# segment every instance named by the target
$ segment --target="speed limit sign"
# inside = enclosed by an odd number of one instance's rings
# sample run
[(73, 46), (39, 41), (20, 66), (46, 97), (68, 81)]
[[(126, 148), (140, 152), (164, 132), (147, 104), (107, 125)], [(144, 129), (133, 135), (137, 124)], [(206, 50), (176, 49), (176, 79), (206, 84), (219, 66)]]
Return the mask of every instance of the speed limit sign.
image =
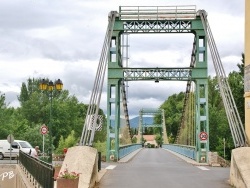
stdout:
[(40, 129), (41, 134), (43, 134), (43, 135), (48, 133), (48, 127), (46, 125), (42, 125)]
[(200, 138), (200, 140), (204, 141), (208, 139), (208, 134), (205, 132), (201, 132), (199, 136)]

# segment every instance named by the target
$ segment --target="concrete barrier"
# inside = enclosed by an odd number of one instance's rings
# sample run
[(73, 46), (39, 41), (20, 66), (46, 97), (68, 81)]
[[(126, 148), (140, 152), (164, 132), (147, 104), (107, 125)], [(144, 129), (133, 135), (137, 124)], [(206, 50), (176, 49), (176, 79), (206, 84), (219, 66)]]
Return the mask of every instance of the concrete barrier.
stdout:
[(59, 174), (65, 170), (67, 168), (69, 172), (72, 172), (81, 173), (80, 175), (78, 187), (81, 188), (91, 188), (95, 186), (95, 185), (98, 181), (98, 153), (96, 149), (91, 147), (85, 146), (76, 146), (68, 149)]
[(235, 187), (238, 188), (250, 188), (250, 147), (241, 147), (243, 148), (239, 148), (232, 150), (231, 164), (230, 173), (230, 184)]

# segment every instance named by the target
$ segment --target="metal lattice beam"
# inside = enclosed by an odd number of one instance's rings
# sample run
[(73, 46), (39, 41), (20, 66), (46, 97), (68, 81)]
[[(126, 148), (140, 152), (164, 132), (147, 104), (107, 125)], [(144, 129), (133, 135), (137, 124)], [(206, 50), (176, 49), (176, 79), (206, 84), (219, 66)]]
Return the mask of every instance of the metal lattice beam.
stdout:
[(158, 33), (190, 33), (191, 31), (191, 21), (166, 21), (162, 20), (164, 21), (129, 21), (123, 22), (124, 32), (133, 33), (147, 33), (151, 32)]
[(151, 68), (143, 69), (135, 68), (133, 68), (128, 69), (124, 69), (124, 79), (129, 81), (130, 80), (138, 80), (153, 79), (158, 78), (172, 80), (186, 80), (191, 78), (191, 69), (189, 68)]

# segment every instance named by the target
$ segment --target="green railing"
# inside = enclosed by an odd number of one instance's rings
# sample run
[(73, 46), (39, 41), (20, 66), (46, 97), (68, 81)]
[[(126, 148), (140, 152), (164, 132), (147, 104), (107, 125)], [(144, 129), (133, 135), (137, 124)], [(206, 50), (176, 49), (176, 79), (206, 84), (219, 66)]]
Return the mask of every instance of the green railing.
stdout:
[(19, 153), (19, 161), (20, 165), (22, 165), (36, 181), (41, 187), (48, 188), (53, 188), (54, 186), (54, 181), (53, 177), (54, 173), (54, 169), (52, 165), (43, 161), (40, 160), (32, 157), (25, 153), (21, 151)]
[(140, 148), (142, 148), (142, 144), (133, 144), (129, 145), (121, 146), (119, 148), (119, 159), (123, 158), (124, 157), (134, 151)]
[(166, 149), (168, 149), (175, 152), (190, 158), (194, 160), (196, 160), (196, 148), (192, 146), (183, 145), (173, 144), (163, 144), (162, 147)]

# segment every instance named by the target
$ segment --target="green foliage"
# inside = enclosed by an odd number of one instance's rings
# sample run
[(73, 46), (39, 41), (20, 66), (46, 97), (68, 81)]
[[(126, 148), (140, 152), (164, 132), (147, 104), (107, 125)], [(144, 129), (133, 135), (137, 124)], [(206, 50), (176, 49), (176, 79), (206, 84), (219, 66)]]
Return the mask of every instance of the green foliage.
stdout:
[(162, 145), (163, 141), (163, 139), (161, 135), (159, 134), (158, 133), (155, 137), (156, 142), (158, 145)]
[(65, 144), (66, 148), (72, 147), (76, 145), (77, 141), (76, 137), (75, 139), (75, 133), (73, 129), (71, 132), (65, 140)]
[[(27, 140), (34, 146), (38, 145), (41, 149), (43, 139), (40, 130), (41, 125), (45, 124), (50, 127), (50, 132), (53, 136), (53, 146), (59, 154), (66, 148), (73, 146), (79, 141), (81, 135), (88, 106), (79, 102), (75, 96), (69, 95), (69, 91), (65, 90), (58, 92), (49, 93), (40, 91), (39, 86), (40, 79), (29, 78), (26, 83), (22, 83), (20, 95), (18, 97), (21, 107), (16, 109), (8, 106), (5, 101), (5, 95), (0, 92), (0, 139), (6, 139), (9, 134), (13, 134), (16, 139)], [(233, 147), (233, 142), (226, 115), (220, 94), (217, 79), (218, 78), (208, 78), (208, 88), (209, 120), (210, 128), (209, 132), (210, 138), (210, 151), (218, 151), (221, 155), (224, 151), (223, 138), (226, 138), (226, 158), (230, 159), (230, 152)], [(169, 142), (174, 143), (180, 123), (182, 114), (185, 93), (181, 92), (170, 96), (160, 107), (165, 111), (166, 128), (168, 135)], [(242, 54), (241, 63), (237, 64), (239, 71), (230, 72), (228, 76), (228, 81), (230, 86), (243, 124), (245, 115), (244, 108), (244, 54)], [(99, 114), (104, 115), (102, 130), (96, 132), (94, 139), (94, 146), (101, 152), (106, 154), (106, 136), (107, 132), (106, 127), (107, 123), (103, 112), (100, 108)], [(158, 128), (148, 128), (144, 130), (149, 134), (159, 134)], [(49, 145), (49, 135), (45, 135), (45, 153)], [(155, 116), (154, 123), (161, 124), (161, 116)], [(138, 135), (138, 129), (131, 129), (131, 135)], [(129, 137), (128, 131), (124, 131), (125, 138)], [(137, 143), (136, 137), (133, 137), (132, 143)], [(112, 149), (114, 146), (114, 142), (112, 139), (111, 143)]]
[(59, 140), (59, 143), (57, 148), (55, 152), (57, 154), (62, 154), (63, 153), (63, 149), (66, 148), (65, 144), (66, 146), (64, 139), (62, 135)]
[[(42, 149), (42, 136), (40, 132), (40, 127), (44, 124), (48, 126), (51, 136), (52, 134), (53, 147), (56, 152), (62, 152), (63, 148), (73, 146), (79, 141), (82, 131), (88, 106), (79, 102), (75, 96), (70, 96), (68, 90), (63, 90), (60, 92), (54, 91), (51, 93), (47, 91), (41, 91), (39, 88), (40, 79), (29, 78), (26, 83), (22, 83), (20, 95), (18, 97), (21, 107), (15, 109), (7, 106), (5, 102), (5, 95), (0, 93), (0, 123), (0, 139), (6, 139), (9, 134), (13, 134), (15, 138), (29, 141), (34, 146), (38, 145)], [(100, 141), (102, 142), (106, 141), (106, 123), (105, 116), (101, 108), (98, 113), (104, 115), (104, 121), (102, 131), (96, 132), (94, 142)], [(43, 137), (45, 137), (45, 153), (48, 149), (49, 143), (49, 133)]]
[(98, 141), (94, 143), (93, 146), (93, 147), (97, 149), (98, 152), (102, 152), (101, 153), (102, 156), (106, 156), (106, 142), (102, 142)]
[(65, 148), (69, 148), (75, 146), (77, 143), (77, 138), (75, 136), (75, 132), (73, 129), (70, 134), (69, 134), (65, 140), (62, 135), (60, 138), (59, 143), (57, 148), (55, 152), (58, 154), (59, 154), (63, 153), (63, 149)]
[(130, 133), (129, 132), (129, 128), (126, 126), (125, 126), (121, 128), (121, 134), (122, 136), (120, 138), (120, 145), (127, 145), (132, 143), (131, 140)]
[[(166, 124), (166, 129), (169, 137), (171, 134), (174, 138), (176, 138), (177, 133), (179, 125), (180, 125), (181, 118), (183, 107), (184, 94), (182, 91), (181, 93), (170, 96), (168, 98), (160, 107), (160, 108), (164, 109)], [(156, 120), (160, 121), (162, 120), (158, 117), (156, 117)], [(156, 122), (159, 123), (161, 122)], [(174, 143), (174, 140), (173, 141)]]
[(244, 120), (245, 118), (245, 114), (244, 107), (245, 109), (244, 100), (244, 75), (240, 75), (242, 74), (239, 72), (234, 71), (230, 73), (229, 72), (228, 81), (230, 86), (235, 102), (236, 105), (237, 103), (237, 107), (240, 117)]
[(132, 139), (132, 143), (137, 143), (137, 137), (134, 136)]

